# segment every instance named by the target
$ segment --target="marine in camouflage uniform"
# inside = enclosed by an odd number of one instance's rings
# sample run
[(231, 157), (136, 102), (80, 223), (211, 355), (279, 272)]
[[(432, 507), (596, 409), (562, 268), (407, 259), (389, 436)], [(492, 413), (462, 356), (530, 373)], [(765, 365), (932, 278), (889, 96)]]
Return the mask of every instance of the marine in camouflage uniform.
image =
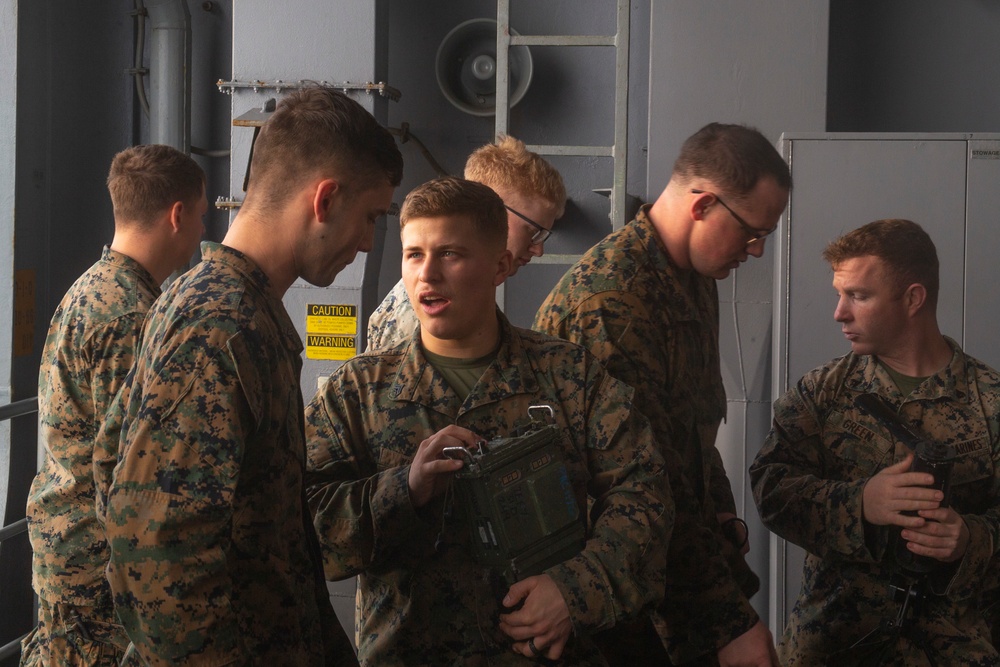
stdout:
[(204, 243), (203, 262), (175, 282), (152, 307), (143, 331), (143, 342), (125, 400), (121, 458), (109, 491), (106, 523), (111, 552), (108, 574), (117, 610), (133, 643), (125, 664), (234, 664), (325, 665), (354, 663), (354, 653), (331, 608), (303, 488), (305, 453), (300, 390), (302, 343), (280, 300), (274, 296), (268, 276), (243, 254), (220, 244)]
[[(847, 648), (897, 615), (900, 605), (888, 588), (895, 564), (893, 549), (898, 527), (876, 526), (862, 519), (862, 493), (867, 481), (888, 465), (903, 459), (910, 450), (869, 414), (857, 408), (853, 400), (862, 393), (874, 393), (887, 401), (903, 421), (932, 439), (955, 447), (958, 454), (951, 475), (950, 504), (965, 521), (971, 538), (965, 555), (955, 563), (941, 563), (934, 589), (915, 618), (912, 635), (925, 639), (937, 665), (1000, 665), (1000, 656), (991, 644), (989, 630), (977, 607), (984, 580), (996, 579), (994, 559), (1000, 537), (1000, 375), (949, 342), (954, 354), (949, 364), (904, 398), (884, 366), (871, 355), (848, 354), (810, 372), (774, 404), (774, 426), (750, 470), (755, 497), (766, 527), (807, 550), (802, 589), (778, 649), (784, 665), (851, 664), (852, 658), (828, 658), (838, 650)], [(930, 665), (922, 649), (910, 640), (899, 640), (895, 657), (883, 664), (905, 666)]]
[(111, 402), (132, 366), (135, 343), (144, 317), (161, 290), (153, 276), (135, 260), (106, 246), (100, 259), (71, 286), (54, 313), (42, 354), (39, 378), (39, 441), (45, 449), (42, 465), (30, 488), (27, 506), (29, 537), (33, 549), (32, 582), (39, 599), (39, 627), (23, 641), (23, 665), (73, 664), (116, 665), (128, 641), (116, 619), (104, 570), (109, 554), (106, 538), (95, 516), (93, 463), (95, 437)]
[(376, 350), (391, 347), (400, 342), (409, 339), (414, 329), (419, 326), (419, 321), (407, 296), (404, 283), (401, 279), (386, 296), (369, 318), (367, 330), (367, 350)]
[[(540, 307), (533, 328), (583, 345), (600, 359), (612, 375), (635, 388), (635, 406), (649, 418), (667, 464), (678, 515), (669, 547), (666, 596), (653, 615), (653, 623), (674, 665), (702, 658), (712, 664), (716, 650), (760, 621), (748, 600), (759, 589), (759, 581), (732, 543), (723, 534), (716, 514), (737, 512), (735, 502), (714, 438), (727, 409), (718, 348), (719, 318), (716, 281), (675, 265), (651, 222), (648, 205), (641, 209), (634, 220), (593, 247), (567, 272)], [(679, 457), (679, 465), (669, 465)]]
[(484, 570), (473, 563), (468, 531), (448, 509), (447, 493), (416, 511), (409, 497), (408, 466), (422, 440), (454, 423), (488, 439), (509, 435), (528, 422), (527, 408), (538, 403), (551, 405), (563, 435), (562, 448), (583, 516), (592, 500), (587, 545), (578, 556), (547, 570), (569, 607), (575, 633), (562, 656), (566, 665), (602, 665), (606, 663), (586, 636), (636, 614), (662, 594), (665, 543), (673, 520), (673, 508), (647, 421), (632, 408), (632, 390), (609, 375), (583, 348), (530, 331), (513, 328), (499, 312), (501, 342), (496, 357), (463, 402), (425, 356), (418, 328), (410, 339), (390, 349), (362, 354), (341, 366), (306, 409), (310, 502), (322, 546), (326, 575), (333, 580), (360, 575), (356, 619), (360, 661), (368, 665), (530, 665), (534, 661), (511, 650), (512, 640), (499, 629), (500, 597)]

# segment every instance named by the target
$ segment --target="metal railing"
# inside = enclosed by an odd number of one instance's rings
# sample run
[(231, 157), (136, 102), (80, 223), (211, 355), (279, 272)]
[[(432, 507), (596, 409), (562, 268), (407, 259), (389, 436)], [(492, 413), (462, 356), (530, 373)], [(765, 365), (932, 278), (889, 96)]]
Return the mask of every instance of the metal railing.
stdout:
[[(14, 402), (0, 407), (0, 421), (27, 415), (38, 411), (38, 401), (35, 397)], [(27, 520), (23, 518), (0, 528), (0, 543), (23, 533), (27, 531)], [(30, 632), (24, 635), (0, 647), (0, 661), (19, 655), (22, 641)], [(0, 607), (5, 606), (0, 602)]]

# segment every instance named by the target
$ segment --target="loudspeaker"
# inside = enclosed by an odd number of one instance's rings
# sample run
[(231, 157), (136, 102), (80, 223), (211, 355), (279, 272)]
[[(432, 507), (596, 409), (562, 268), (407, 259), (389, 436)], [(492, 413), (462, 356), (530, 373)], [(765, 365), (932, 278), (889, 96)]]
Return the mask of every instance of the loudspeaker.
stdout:
[[(466, 21), (453, 28), (439, 45), (435, 65), (438, 84), (446, 99), (457, 108), (467, 113), (478, 116), (495, 115), (496, 55), (497, 21), (483, 18)], [(522, 99), (530, 85), (532, 74), (532, 58), (527, 46), (520, 45), (509, 48), (509, 98), (511, 108)], [(511, 28), (511, 35), (518, 34)]]

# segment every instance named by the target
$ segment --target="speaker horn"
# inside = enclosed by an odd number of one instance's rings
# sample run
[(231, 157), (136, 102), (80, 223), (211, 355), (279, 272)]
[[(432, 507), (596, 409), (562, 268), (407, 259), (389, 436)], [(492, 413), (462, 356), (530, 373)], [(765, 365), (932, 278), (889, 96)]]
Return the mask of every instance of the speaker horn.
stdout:
[[(436, 75), (439, 87), (446, 98), (452, 105), (464, 112), (477, 116), (495, 116), (496, 100), (496, 61), (497, 21), (483, 18), (469, 20), (458, 25), (449, 32), (439, 46), (435, 63)], [(516, 105), (526, 93), (532, 79), (532, 58), (527, 46), (520, 45), (509, 48), (509, 97), (510, 107)], [(518, 34), (511, 28), (511, 35)]]

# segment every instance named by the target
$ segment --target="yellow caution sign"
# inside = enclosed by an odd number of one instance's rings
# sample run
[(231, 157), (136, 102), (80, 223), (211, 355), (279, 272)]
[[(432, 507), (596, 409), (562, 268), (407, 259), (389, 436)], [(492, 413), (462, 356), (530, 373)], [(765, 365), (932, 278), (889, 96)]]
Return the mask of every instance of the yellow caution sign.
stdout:
[(352, 336), (346, 336), (307, 334), (306, 339), (306, 357), (310, 359), (325, 360), (347, 360), (356, 355), (356, 339)]
[(313, 334), (354, 335), (358, 334), (358, 327), (357, 306), (348, 304), (308, 304), (306, 316), (306, 334)]

